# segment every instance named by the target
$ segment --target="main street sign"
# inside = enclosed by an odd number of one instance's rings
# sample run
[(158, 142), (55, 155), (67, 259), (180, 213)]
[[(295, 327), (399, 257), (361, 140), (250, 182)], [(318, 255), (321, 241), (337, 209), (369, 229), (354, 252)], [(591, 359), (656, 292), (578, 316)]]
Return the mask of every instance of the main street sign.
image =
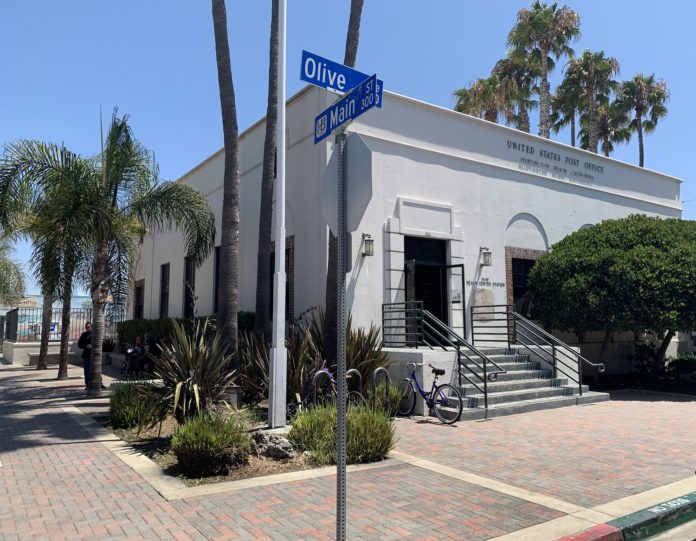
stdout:
[(376, 105), (378, 99), (376, 74), (362, 82), (346, 95), (337, 102), (318, 115), (315, 119), (315, 129), (314, 144), (318, 143), (327, 137), (336, 129), (346, 122), (359, 116)]
[[(302, 55), (301, 76), (301, 80), (322, 88), (343, 93), (349, 92), (369, 77), (368, 75), (346, 66), (322, 57), (313, 53), (303, 50)], [(382, 94), (383, 82), (377, 79), (377, 107), (381, 108), (382, 104)]]

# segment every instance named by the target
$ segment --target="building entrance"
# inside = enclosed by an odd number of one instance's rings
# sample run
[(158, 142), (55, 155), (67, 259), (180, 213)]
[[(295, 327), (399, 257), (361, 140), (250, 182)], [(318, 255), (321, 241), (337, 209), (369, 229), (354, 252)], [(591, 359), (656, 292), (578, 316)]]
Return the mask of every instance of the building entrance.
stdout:
[(449, 320), (447, 297), (448, 292), (446, 250), (446, 241), (442, 240), (406, 236), (404, 239), (406, 301), (423, 301), (423, 307), (447, 325)]

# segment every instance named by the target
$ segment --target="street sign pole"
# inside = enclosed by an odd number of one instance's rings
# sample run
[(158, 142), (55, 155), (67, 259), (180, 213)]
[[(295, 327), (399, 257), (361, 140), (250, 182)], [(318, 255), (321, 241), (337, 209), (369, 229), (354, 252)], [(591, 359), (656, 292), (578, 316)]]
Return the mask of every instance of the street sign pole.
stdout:
[(337, 541), (345, 541), (346, 537), (346, 419), (347, 393), (346, 364), (346, 294), (345, 290), (347, 258), (347, 141), (345, 131), (342, 127), (336, 134), (336, 151), (338, 155), (338, 187), (337, 276), (337, 302), (338, 306), (337, 329), (337, 441), (337, 482), (336, 537)]
[(285, 262), (285, 189), (286, 112), (285, 104), (286, 82), (285, 70), (286, 64), (286, 0), (280, 0), (278, 8), (279, 42), (278, 46), (279, 62), (278, 74), (277, 129), (277, 166), (275, 188), (275, 262), (273, 322), (269, 398), (268, 424), (270, 428), (283, 427), (286, 423), (286, 400), (287, 354), (285, 343), (285, 325), (286, 301), (285, 297), (286, 285)]

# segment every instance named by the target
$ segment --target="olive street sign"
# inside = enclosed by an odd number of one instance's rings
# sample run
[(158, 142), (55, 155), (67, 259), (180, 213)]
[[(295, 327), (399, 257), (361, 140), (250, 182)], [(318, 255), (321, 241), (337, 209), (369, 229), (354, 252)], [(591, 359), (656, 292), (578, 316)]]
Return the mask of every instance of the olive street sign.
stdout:
[[(327, 59), (315, 54), (303, 50), (302, 55), (301, 76), (301, 80), (322, 88), (343, 93), (349, 92), (370, 76), (349, 67)], [(378, 109), (382, 107), (382, 94), (383, 82), (377, 79), (377, 91), (378, 95), (377, 104)]]
[(376, 88), (377, 80), (375, 74), (361, 83), (337, 102), (318, 115), (315, 119), (315, 129), (314, 144), (318, 143), (327, 137), (335, 130), (348, 121), (354, 119), (375, 106), (378, 100), (378, 94)]

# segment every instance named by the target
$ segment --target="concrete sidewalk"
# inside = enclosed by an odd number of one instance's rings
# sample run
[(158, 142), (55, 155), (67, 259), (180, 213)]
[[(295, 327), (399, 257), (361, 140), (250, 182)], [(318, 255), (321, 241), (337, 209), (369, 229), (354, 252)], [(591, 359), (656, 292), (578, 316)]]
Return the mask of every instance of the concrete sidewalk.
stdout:
[[(674, 395), (626, 392), (613, 394), (611, 402), (531, 413), (448, 427), (427, 419), (401, 419), (396, 422), (399, 439), (393, 458), (384, 463), (351, 471), (348, 476), (348, 539), (377, 539), (556, 540), (696, 491), (696, 399)], [(81, 412), (103, 409), (104, 400), (84, 399), (80, 367), (71, 367), (69, 381), (55, 382), (55, 371), (0, 369), (0, 539), (334, 539), (335, 477), (331, 470), (286, 474), (282, 477), (189, 488), (163, 476), (143, 457), (129, 451)]]

